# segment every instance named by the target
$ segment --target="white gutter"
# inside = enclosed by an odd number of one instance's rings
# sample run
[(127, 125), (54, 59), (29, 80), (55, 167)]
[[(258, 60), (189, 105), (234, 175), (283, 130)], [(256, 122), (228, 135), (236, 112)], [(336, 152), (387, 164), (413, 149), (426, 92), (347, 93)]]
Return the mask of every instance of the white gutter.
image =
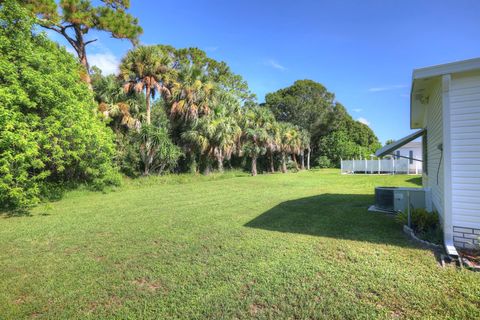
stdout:
[(450, 104), (450, 89), (451, 75), (447, 74), (442, 76), (442, 100), (443, 142), (440, 149), (443, 154), (444, 163), (443, 168), (444, 177), (443, 186), (444, 191), (443, 198), (443, 216), (444, 240), (445, 248), (448, 254), (454, 256), (458, 256), (458, 252), (455, 248), (453, 238), (453, 228), (452, 217), (453, 213), (452, 202), (452, 182), (451, 171), (452, 167), (451, 160), (451, 149)]

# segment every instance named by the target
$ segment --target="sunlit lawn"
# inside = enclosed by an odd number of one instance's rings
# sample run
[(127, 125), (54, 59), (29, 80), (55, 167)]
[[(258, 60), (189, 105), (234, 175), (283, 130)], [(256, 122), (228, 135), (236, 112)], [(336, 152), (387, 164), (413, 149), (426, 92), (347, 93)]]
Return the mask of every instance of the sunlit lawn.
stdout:
[(263, 175), (252, 177), (239, 173), (208, 177), (176, 176), (126, 182), (123, 187), (105, 194), (82, 191), (69, 193), (63, 200), (38, 207), (32, 211), (32, 216), (0, 218), (0, 319), (42, 318), (47, 319), (86, 319), (91, 318), (150, 319), (290, 318), (295, 319), (318, 318), (480, 318), (480, 277), (478, 273), (440, 267), (433, 252), (409, 241), (391, 217), (365, 210), (373, 201), (373, 188), (377, 185), (415, 185), (412, 176), (341, 176), (338, 171), (326, 170), (293, 174)]

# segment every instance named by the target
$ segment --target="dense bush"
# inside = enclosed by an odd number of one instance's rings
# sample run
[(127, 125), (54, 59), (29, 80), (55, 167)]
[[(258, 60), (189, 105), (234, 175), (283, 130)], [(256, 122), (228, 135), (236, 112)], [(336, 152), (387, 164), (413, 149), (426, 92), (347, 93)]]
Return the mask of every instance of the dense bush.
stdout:
[(319, 168), (331, 168), (332, 166), (332, 164), (330, 160), (327, 156), (321, 156), (317, 157), (314, 163), (315, 166)]
[(139, 151), (139, 147), (136, 141), (134, 132), (129, 132), (125, 133), (117, 133), (116, 140), (116, 147), (117, 153), (116, 158), (116, 162), (121, 172), (126, 175), (130, 177), (136, 177), (140, 175), (142, 171), (142, 162)]
[(2, 3), (0, 11), (0, 207), (7, 208), (25, 207), (36, 203), (43, 197), (52, 193), (58, 193), (64, 186), (86, 181), (97, 188), (103, 188), (106, 184), (118, 182), (118, 175), (111, 163), (115, 153), (112, 133), (94, 113), (96, 106), (90, 91), (80, 78), (80, 67), (71, 55), (46, 38), (43, 34), (33, 34), (32, 29), (33, 20), (13, 0)]
[[(410, 215), (411, 219), (411, 227), (414, 231), (416, 235), (425, 240), (435, 243), (442, 244), (442, 230), (438, 213), (436, 211), (430, 212), (424, 209), (411, 209)], [(408, 224), (408, 212), (401, 212), (396, 217), (397, 221), (404, 225)]]
[(299, 170), (298, 164), (297, 164), (292, 160), (288, 160), (286, 164), (286, 167), (288, 171), (293, 172), (298, 172)]

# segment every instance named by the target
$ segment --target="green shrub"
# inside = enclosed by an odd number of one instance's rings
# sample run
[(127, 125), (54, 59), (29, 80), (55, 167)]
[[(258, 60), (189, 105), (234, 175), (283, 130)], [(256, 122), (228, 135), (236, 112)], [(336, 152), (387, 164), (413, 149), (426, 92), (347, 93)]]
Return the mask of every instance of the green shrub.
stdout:
[[(441, 244), (442, 242), (443, 233), (438, 213), (436, 211), (430, 212), (424, 209), (412, 209), (410, 214), (411, 218), (411, 227), (414, 231), (416, 235), (425, 240), (432, 242)], [(403, 225), (408, 225), (408, 212), (400, 212), (396, 217), (397, 221)]]
[(315, 166), (319, 168), (332, 168), (333, 166), (330, 160), (327, 156), (320, 156), (318, 157), (317, 157), (314, 163)]
[(142, 161), (140, 156), (139, 145), (136, 140), (134, 132), (130, 131), (126, 133), (117, 133), (116, 138), (117, 155), (116, 160), (118, 166), (121, 172), (126, 175), (130, 177), (136, 177), (140, 176), (142, 167)]
[(108, 184), (119, 183), (119, 176), (111, 162), (115, 155), (112, 132), (101, 121), (94, 112), (96, 108), (91, 92), (80, 77), (81, 69), (71, 54), (51, 41), (43, 34), (32, 34), (33, 19), (14, 1), (5, 1), (0, 8), (0, 208), (12, 209), (37, 204), (44, 197), (56, 198), (64, 188), (80, 183), (88, 183), (96, 189), (101, 189)]
[(142, 162), (144, 174), (147, 175), (150, 173), (156, 173), (160, 174), (172, 170), (177, 164), (178, 160), (182, 155), (180, 148), (173, 143), (169, 136), (168, 130), (164, 127), (158, 127), (154, 125), (149, 125), (143, 124), (139, 132), (134, 134), (134, 141), (140, 152), (140, 158)]
[(288, 160), (287, 164), (286, 162), (287, 171), (291, 172), (295, 172), (294, 173), (299, 171), (298, 167), (298, 163), (297, 165), (293, 160)]

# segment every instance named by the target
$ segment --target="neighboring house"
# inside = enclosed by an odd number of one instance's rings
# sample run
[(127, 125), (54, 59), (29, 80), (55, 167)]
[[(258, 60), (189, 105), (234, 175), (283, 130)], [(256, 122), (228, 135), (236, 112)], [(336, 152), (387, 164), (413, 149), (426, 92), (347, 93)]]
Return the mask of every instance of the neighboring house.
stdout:
[(411, 141), (402, 146), (397, 149), (391, 151), (390, 155), (397, 159), (408, 159), (408, 173), (422, 173), (422, 141)]
[(415, 133), (377, 151), (376, 156), (388, 155), (392, 151), (423, 135), (423, 186), (430, 189), (433, 207), (439, 212), (443, 226), (446, 251), (450, 254), (457, 254), (455, 248), (468, 248), (477, 246), (480, 235), (480, 58), (413, 70), (413, 75), (410, 100), (410, 128), (421, 129)]

